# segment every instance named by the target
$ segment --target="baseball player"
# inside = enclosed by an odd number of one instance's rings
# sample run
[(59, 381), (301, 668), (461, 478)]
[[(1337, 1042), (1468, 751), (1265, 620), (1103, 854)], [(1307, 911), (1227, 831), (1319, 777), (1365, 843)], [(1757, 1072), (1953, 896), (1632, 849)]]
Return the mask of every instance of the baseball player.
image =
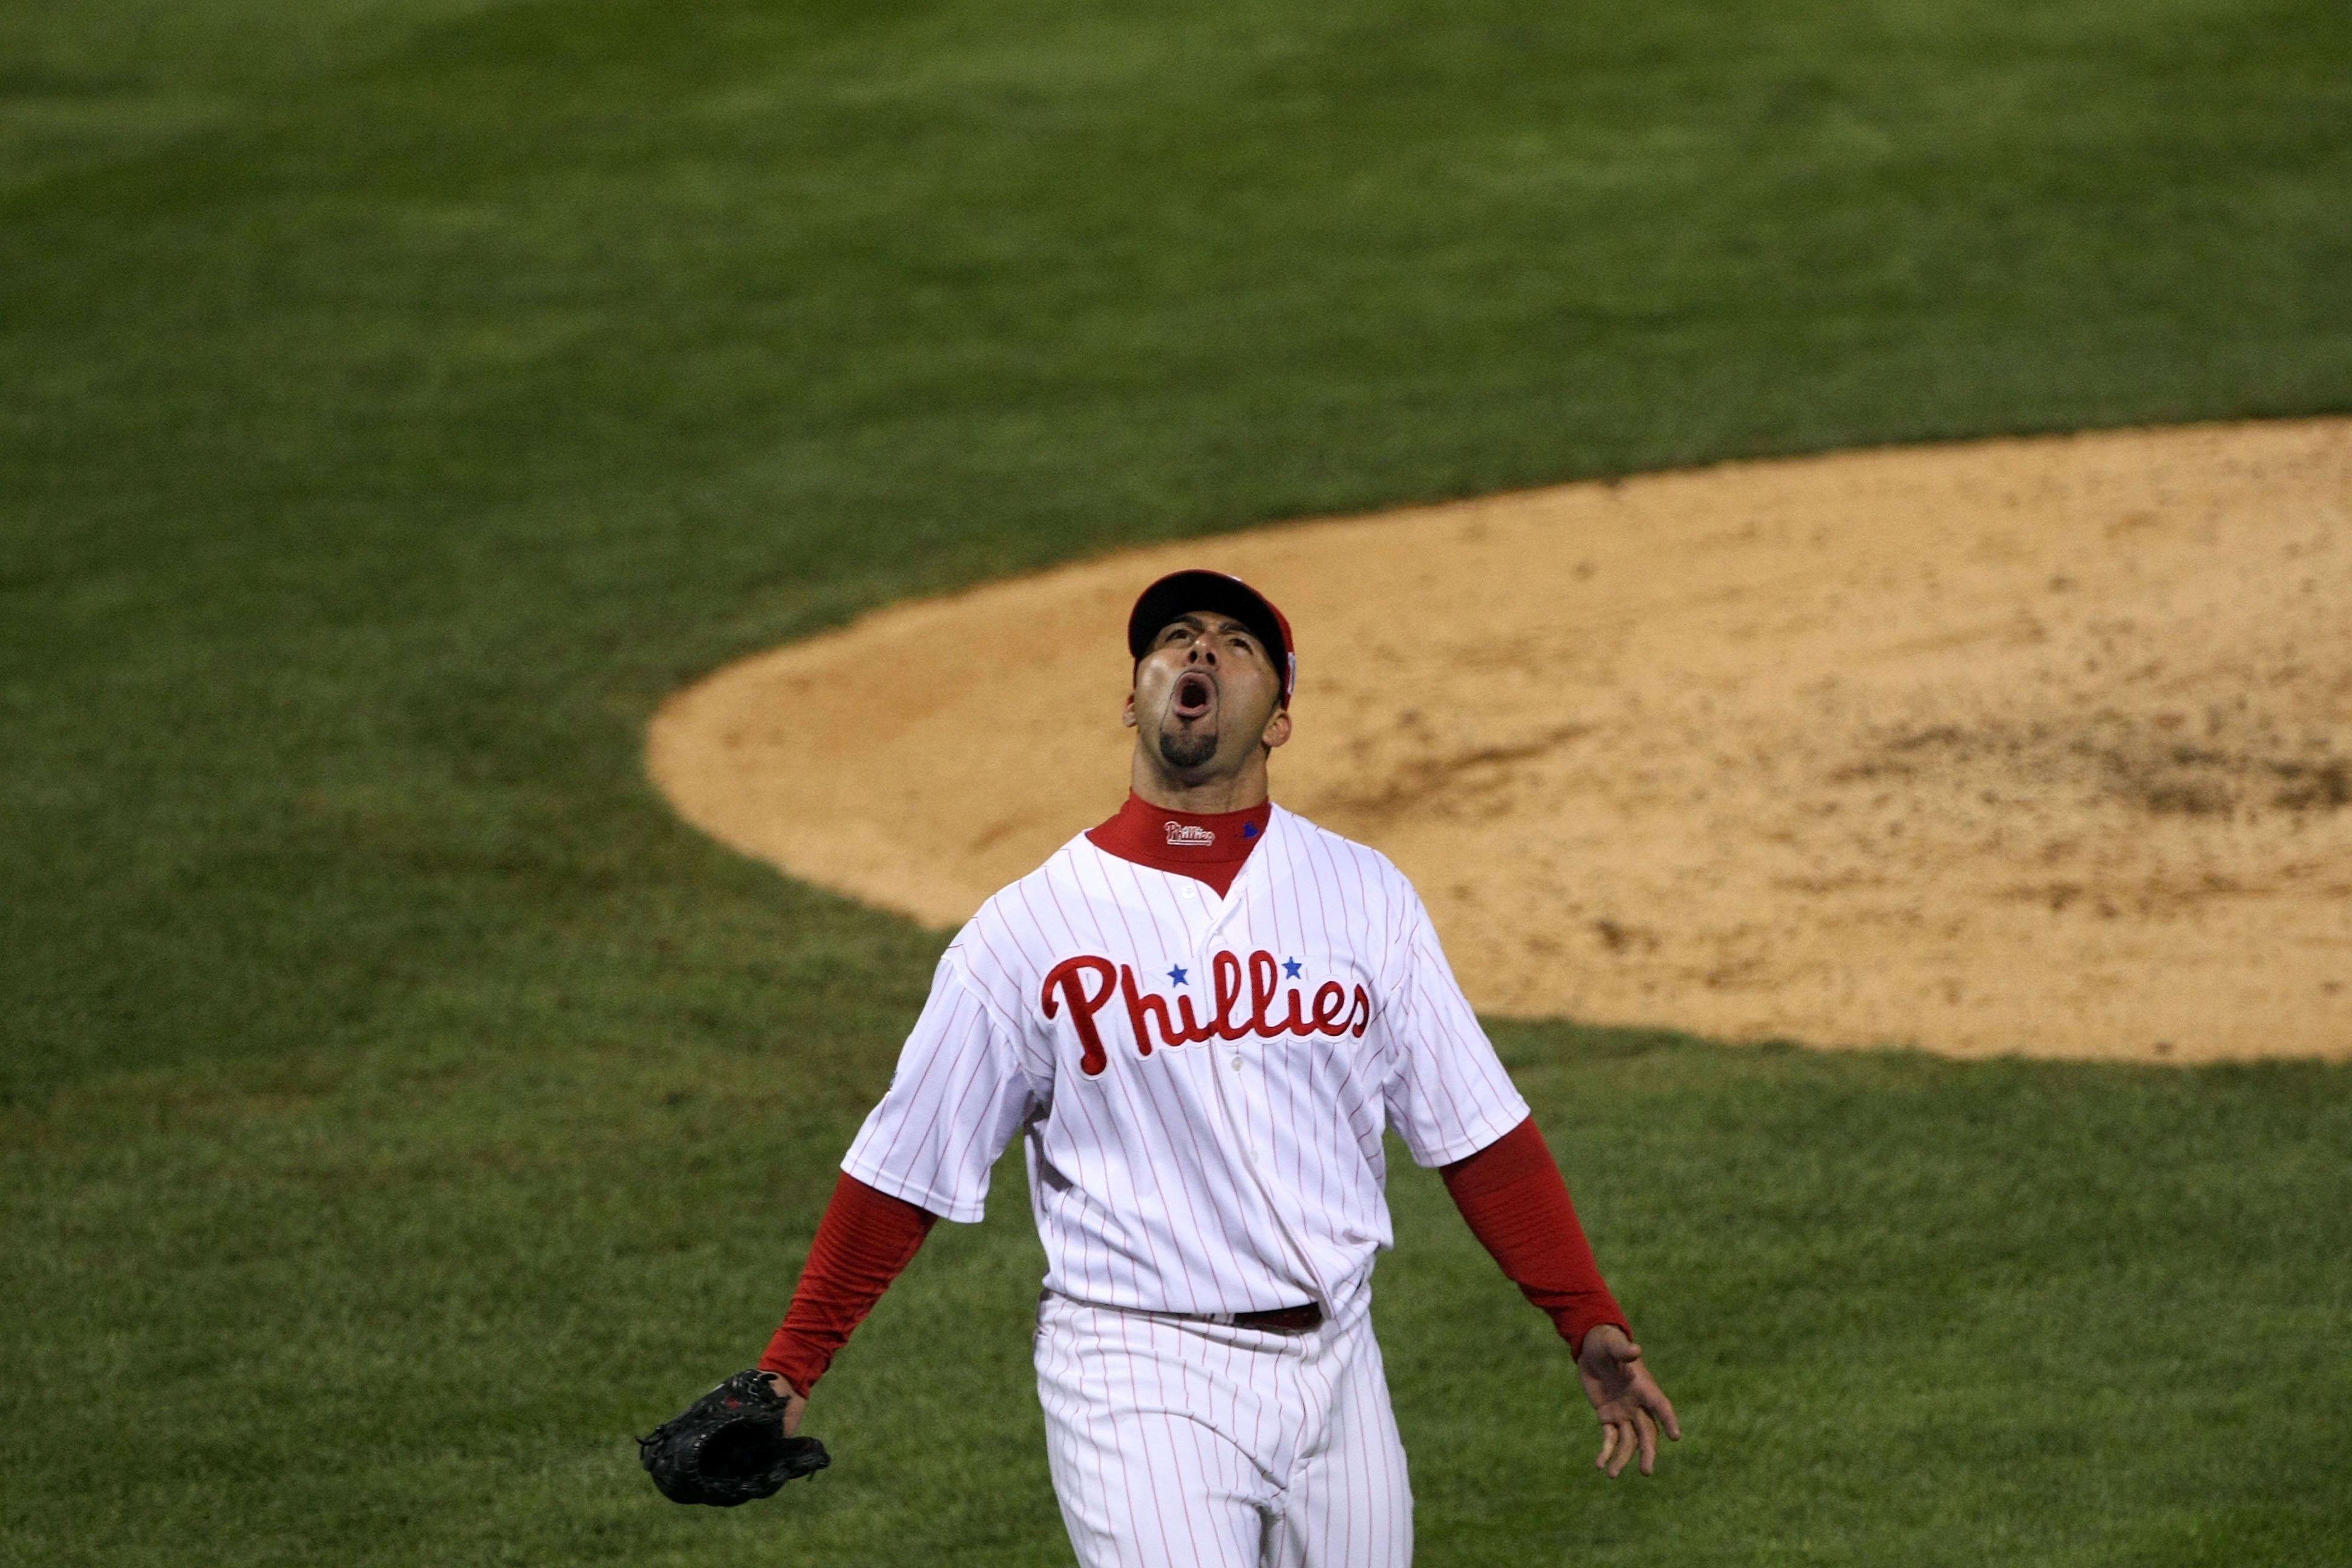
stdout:
[(1390, 860), (1269, 804), (1268, 759), (1289, 737), (1297, 662), (1289, 624), (1266, 598), (1234, 576), (1188, 570), (1149, 585), (1129, 620), (1134, 675), (1122, 721), (1138, 731), (1127, 805), (991, 899), (949, 944), (890, 1086), (851, 1146), (784, 1321), (761, 1363), (784, 1398), (788, 1432), (839, 1348), (940, 1218), (980, 1221), (994, 1163), (1011, 1138), (1023, 1139), (1034, 1215), (1048, 1260), (1034, 1352), (1054, 1481), (1071, 1541), (1085, 1568), (1397, 1568), (1412, 1560), (1412, 1500), (1368, 1300), (1375, 1254), (1391, 1244), (1382, 1134), (1393, 1130), (1417, 1163), (1437, 1167), (1475, 1235), (1568, 1342), (1602, 1428), (1597, 1466), (1652, 1471), (1659, 1431), (1678, 1438), (1678, 1422), (1598, 1271), (1555, 1162), (1457, 986), (1420, 898)]

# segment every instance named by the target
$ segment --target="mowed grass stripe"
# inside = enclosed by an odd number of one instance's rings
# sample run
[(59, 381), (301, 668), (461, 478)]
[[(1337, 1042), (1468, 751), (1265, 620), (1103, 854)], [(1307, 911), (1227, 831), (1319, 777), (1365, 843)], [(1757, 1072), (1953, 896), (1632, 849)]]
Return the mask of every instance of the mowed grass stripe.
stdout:
[[(1650, 1486), (1607, 1486), (1585, 1472), (1591, 1436), (1563, 1352), (1468, 1237), (1430, 1174), (1401, 1168), (1394, 1187), (1402, 1247), (1383, 1265), (1380, 1319), (1415, 1465), (1429, 1560), (1504, 1563), (1534, 1551), (1619, 1559), (1917, 1561), (2319, 1561), (2347, 1526), (2340, 1310), (2352, 1184), (2336, 1153), (2352, 1131), (2341, 1070), (2314, 1067), (2131, 1071), (1727, 1049), (1670, 1037), (1550, 1026), (1505, 1029), (1501, 1042), (1559, 1147), (1638, 1328), (1674, 1382), (1692, 1432)], [(251, 1062), (172, 1099), (68, 1096), (79, 1139), (26, 1160), (11, 1229), (39, 1241), (8, 1309), (52, 1324), (18, 1356), (26, 1381), (56, 1395), (133, 1378), (173, 1421), (167, 1468), (121, 1483), (128, 1438), (95, 1413), (12, 1433), (16, 1458), (45, 1484), (17, 1493), (10, 1525), (28, 1561), (587, 1560), (888, 1561), (916, 1550), (1001, 1563), (1062, 1561), (1024, 1362), (1038, 1257), (1010, 1161), (988, 1226), (945, 1229), (842, 1361), (819, 1409), (843, 1462), (780, 1505), (724, 1518), (672, 1510), (638, 1486), (625, 1431), (675, 1401), (681, 1367), (743, 1360), (741, 1324), (773, 1315), (782, 1286), (761, 1259), (803, 1247), (833, 1153), (799, 1131), (842, 1116), (787, 1056), (638, 1039), (488, 1060), (464, 1042), (262, 1072)]]
[[(1721, 457), (2025, 429), (2344, 409), (2352, 385), (2346, 15), (2318, 4), (1558, 7), (1189, 6), (1139, 17), (1074, 5), (664, 8), (644, 4), (15, 4), (0, 99), (0, 1156), (7, 1170), (0, 1559), (100, 1562), (1063, 1559), (1023, 1364), (1036, 1257), (1009, 1168), (988, 1226), (943, 1229), (827, 1384), (819, 1414), (844, 1462), (785, 1502), (720, 1519), (659, 1505), (625, 1439), (751, 1354), (781, 1307), (835, 1157), (883, 1081), (940, 942), (730, 860), (671, 822), (637, 776), (638, 727), (662, 691), (717, 661), (886, 602), (1151, 536)], [(1589, 1487), (1566, 1364), (1420, 1174), (1400, 1171), (1381, 1319), (1421, 1485), (1424, 1562), (1680, 1553), (1704, 1560), (2318, 1561), (2347, 1528), (2341, 1323), (2347, 1076), (2338, 1068), (2158, 1075), (1749, 1052), (1562, 1026), (1504, 1031), (1695, 1436), (1648, 1489)], [(149, 1427), (88, 1407), (90, 1389), (139, 1390)]]

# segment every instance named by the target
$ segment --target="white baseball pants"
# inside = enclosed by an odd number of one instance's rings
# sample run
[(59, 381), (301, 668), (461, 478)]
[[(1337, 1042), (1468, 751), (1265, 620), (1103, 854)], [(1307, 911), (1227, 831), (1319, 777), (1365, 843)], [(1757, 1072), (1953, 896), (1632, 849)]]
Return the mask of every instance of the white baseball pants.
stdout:
[(1406, 1465), (1369, 1314), (1294, 1334), (1087, 1305), (1049, 1292), (1041, 1303), (1035, 1354), (1051, 1470), (1067, 1530), (1082, 1568), (1408, 1568), (1412, 1556), (1412, 1503)]

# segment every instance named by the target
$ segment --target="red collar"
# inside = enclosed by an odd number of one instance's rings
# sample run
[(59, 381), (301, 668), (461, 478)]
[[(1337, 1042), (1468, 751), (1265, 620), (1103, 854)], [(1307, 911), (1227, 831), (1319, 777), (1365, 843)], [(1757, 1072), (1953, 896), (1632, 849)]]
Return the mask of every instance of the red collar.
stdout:
[(1223, 895), (1265, 831), (1271, 814), (1270, 801), (1241, 812), (1215, 814), (1191, 813), (1154, 805), (1131, 794), (1118, 813), (1087, 834), (1088, 840), (1106, 852), (1134, 863), (1202, 880)]

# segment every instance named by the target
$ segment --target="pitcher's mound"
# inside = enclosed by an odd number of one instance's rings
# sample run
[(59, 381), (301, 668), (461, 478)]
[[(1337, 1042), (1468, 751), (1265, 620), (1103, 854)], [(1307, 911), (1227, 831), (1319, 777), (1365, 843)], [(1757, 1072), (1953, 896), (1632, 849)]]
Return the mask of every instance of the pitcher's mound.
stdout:
[(1126, 784), (1124, 614), (1142, 584), (1181, 564), (1235, 571), (1284, 605), (1301, 642), (1296, 740), (1273, 763), (1278, 801), (1390, 853), (1420, 887), (1473, 1002), (1492, 1013), (1676, 1026), (1717, 1037), (2109, 1058), (2352, 1058), (2352, 420), (2084, 436), (1738, 465), (1286, 527), (1129, 553), (872, 615), (849, 628), (729, 667), (669, 701), (650, 731), (651, 774), (689, 821), (794, 875), (944, 927), (1118, 805)]

